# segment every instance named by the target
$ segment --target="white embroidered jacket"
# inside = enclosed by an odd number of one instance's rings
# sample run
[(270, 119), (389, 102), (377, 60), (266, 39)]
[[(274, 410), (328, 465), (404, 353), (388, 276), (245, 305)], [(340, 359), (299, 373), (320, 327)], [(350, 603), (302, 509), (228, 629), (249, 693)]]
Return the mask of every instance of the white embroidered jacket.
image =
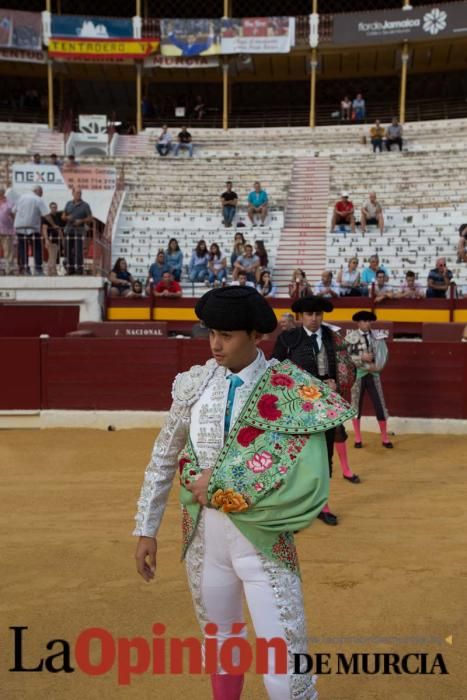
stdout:
[[(201, 468), (212, 468), (224, 443), (224, 420), (229, 383), (227, 379), (228, 371), (211, 358), (204, 366), (197, 365), (178, 375), (175, 379), (172, 390), (173, 402), (166, 422), (155, 442), (151, 459), (146, 469), (143, 483), (137, 506), (136, 523), (133, 535), (155, 537), (160, 526), (178, 464), (178, 455), (184, 447), (189, 435)], [(256, 360), (238, 374), (245, 383), (236, 390), (232, 411), (231, 428), (240, 413), (256, 383), (269, 366), (276, 364), (277, 360), (266, 361), (263, 352), (259, 350)]]

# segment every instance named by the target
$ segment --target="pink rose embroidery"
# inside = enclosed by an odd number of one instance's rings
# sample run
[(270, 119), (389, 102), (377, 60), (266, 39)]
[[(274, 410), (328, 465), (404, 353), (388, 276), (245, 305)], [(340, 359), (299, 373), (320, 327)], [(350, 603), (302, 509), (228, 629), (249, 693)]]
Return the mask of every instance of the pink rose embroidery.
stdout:
[(286, 474), (288, 472), (288, 468), (285, 466), (280, 466), (279, 469), (279, 473), (282, 474)]
[(269, 452), (265, 451), (261, 453), (256, 453), (253, 458), (247, 461), (247, 467), (255, 473), (261, 473), (272, 467), (273, 461), (272, 456)]
[(334, 410), (328, 410), (327, 413), (327, 417), (333, 419), (338, 417), (338, 413)]
[(302, 404), (302, 409), (307, 412), (308, 412), (313, 410), (313, 405), (312, 403), (307, 401)]
[(264, 433), (264, 430), (259, 429), (252, 426), (248, 426), (241, 428), (237, 436), (237, 440), (243, 447), (247, 447), (251, 443), (260, 435)]
[(270, 394), (265, 394), (259, 399), (257, 406), (260, 416), (269, 420), (273, 421), (277, 420), (282, 416), (282, 412), (277, 408), (276, 404), (278, 400), (277, 396)]
[(293, 387), (295, 385), (295, 381), (287, 375), (278, 373), (272, 375), (271, 380), (271, 385), (276, 386), (283, 386), (289, 388)]
[(261, 483), (257, 482), (254, 485), (255, 490), (258, 492), (262, 491), (264, 487), (263, 486)]

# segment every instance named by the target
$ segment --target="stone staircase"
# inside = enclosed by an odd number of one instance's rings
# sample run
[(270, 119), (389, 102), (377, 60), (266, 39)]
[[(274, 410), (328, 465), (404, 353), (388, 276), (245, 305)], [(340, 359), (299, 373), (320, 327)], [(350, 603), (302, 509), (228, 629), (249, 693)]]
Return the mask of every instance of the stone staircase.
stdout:
[(114, 154), (115, 157), (123, 158), (137, 156), (142, 157), (146, 157), (154, 154), (154, 148), (148, 133), (141, 133), (137, 135), (116, 135), (116, 144)]
[(60, 156), (64, 154), (65, 145), (64, 134), (48, 128), (46, 127), (40, 127), (37, 131), (30, 148), (30, 153), (38, 153), (47, 158), (50, 154), (54, 153)]
[(292, 171), (292, 177), (287, 202), (284, 228), (282, 232), (277, 253), (277, 271), (274, 278), (282, 293), (286, 291), (294, 269), (303, 268), (310, 282), (314, 283), (318, 280), (326, 264), (326, 223), (329, 192), (330, 163), (328, 158), (303, 157), (295, 159)]

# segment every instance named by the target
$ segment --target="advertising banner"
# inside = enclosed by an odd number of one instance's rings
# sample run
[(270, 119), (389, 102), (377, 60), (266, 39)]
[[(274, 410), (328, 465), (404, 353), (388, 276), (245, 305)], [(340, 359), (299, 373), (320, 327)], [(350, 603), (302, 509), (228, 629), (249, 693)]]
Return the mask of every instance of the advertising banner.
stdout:
[(218, 67), (220, 64), (220, 60), (218, 56), (195, 56), (191, 57), (177, 56), (164, 56), (159, 54), (155, 54), (144, 59), (144, 68), (155, 68), (178, 69), (209, 68)]
[(64, 167), (61, 171), (57, 166), (43, 164), (37, 165), (33, 163), (14, 163), (12, 169), (12, 188), (23, 191), (32, 190), (34, 186), (41, 186), (45, 191), (49, 189), (58, 190), (68, 190), (74, 187), (78, 187), (83, 190), (114, 190), (117, 182), (117, 174), (116, 169), (111, 167), (101, 168), (79, 166), (68, 170)]
[(51, 37), (70, 38), (114, 39), (133, 38), (133, 24), (132, 19), (106, 18), (96, 17), (88, 17), (69, 15), (57, 15), (53, 14), (51, 21)]
[(241, 19), (230, 19), (226, 18), (222, 20), (222, 31), (221, 48), (223, 54), (230, 54), (243, 53), (247, 54), (260, 53), (288, 53), (295, 42), (295, 17), (266, 17), (260, 18), (250, 17)]
[(384, 43), (396, 43), (404, 40), (415, 41), (449, 38), (461, 38), (467, 36), (467, 2), (454, 2), (437, 5), (430, 5), (415, 7), (408, 11), (400, 9), (374, 11), (363, 13), (335, 14), (333, 18), (330, 43), (346, 45)]
[(0, 47), (0, 61), (8, 61), (34, 63), (45, 63), (47, 59), (47, 53), (42, 50), (38, 51), (32, 50), (24, 50), (12, 48), (4, 48)]
[(80, 39), (76, 40), (51, 38), (49, 43), (48, 52), (51, 57), (76, 59), (83, 58), (98, 60), (112, 58), (138, 58), (142, 59), (154, 52), (159, 48), (159, 41), (156, 39), (137, 39), (115, 40), (98, 39), (90, 40)]
[(38, 51), (42, 49), (42, 23), (41, 14), (39, 13), (0, 9), (0, 48), (4, 48), (8, 47), (17, 49), (30, 51), (34, 50)]
[(216, 19), (163, 19), (161, 23), (161, 55), (166, 56), (181, 56), (188, 57), (221, 54), (221, 21)]
[(63, 177), (66, 183), (67, 187), (71, 189), (75, 187), (84, 190), (115, 190), (117, 182), (117, 173), (115, 168), (109, 167), (101, 168), (80, 166), (71, 170), (63, 169)]

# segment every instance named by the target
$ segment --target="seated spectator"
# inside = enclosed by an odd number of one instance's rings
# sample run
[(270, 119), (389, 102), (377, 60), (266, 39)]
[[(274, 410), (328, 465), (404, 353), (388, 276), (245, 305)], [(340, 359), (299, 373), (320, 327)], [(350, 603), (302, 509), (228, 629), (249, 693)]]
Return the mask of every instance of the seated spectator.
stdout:
[(401, 284), (400, 292), (397, 294), (398, 298), (417, 299), (422, 298), (426, 295), (423, 289), (416, 281), (416, 277), (415, 273), (411, 271), (407, 271), (405, 277), (405, 283)]
[(211, 245), (209, 251), (209, 259), (208, 263), (209, 277), (208, 276), (209, 283), (218, 286), (227, 278), (227, 256), (220, 249), (218, 244), (214, 242)]
[(386, 275), (386, 281), (388, 280), (389, 276), (388, 270), (379, 262), (379, 256), (375, 254), (369, 257), (369, 263), (368, 267), (364, 268), (361, 274), (361, 286), (366, 290), (366, 294), (368, 294), (368, 287), (372, 285), (372, 283), (376, 281), (376, 274), (378, 270), (383, 270)]
[(144, 292), (143, 291), (143, 285), (140, 280), (134, 280), (133, 282), (131, 291), (128, 295), (128, 297), (133, 298), (139, 298), (143, 297)]
[(55, 166), (61, 169), (63, 164), (55, 153), (52, 153), (50, 157), (50, 164)]
[(236, 260), (239, 256), (243, 255), (246, 242), (244, 236), (241, 232), (237, 232), (234, 237), (234, 243), (231, 256), (231, 262), (232, 268)]
[(34, 164), (38, 164), (38, 165), (42, 164), (42, 161), (41, 156), (39, 153), (35, 153), (32, 158), (32, 163)]
[(353, 112), (352, 115), (354, 121), (358, 123), (364, 121), (366, 117), (366, 104), (361, 93), (358, 93), (352, 103)]
[(376, 192), (370, 192), (368, 199), (363, 205), (361, 212), (361, 232), (365, 234), (367, 225), (376, 225), (380, 228), (380, 233), (384, 234), (384, 220), (382, 207), (376, 198)]
[(271, 275), (269, 270), (263, 270), (260, 275), (258, 283), (256, 287), (257, 291), (264, 297), (274, 297), (276, 294), (276, 288), (273, 284), (271, 279)]
[(431, 270), (428, 274), (426, 296), (428, 298), (446, 298), (447, 294), (453, 275), (452, 271), (447, 268), (446, 262), (446, 258), (442, 257), (437, 259), (436, 263), (436, 267)]
[(246, 244), (243, 255), (239, 256), (235, 262), (232, 275), (234, 280), (237, 280), (240, 272), (245, 272), (249, 281), (254, 283), (256, 280), (256, 271), (260, 263), (258, 256), (253, 254), (253, 246), (250, 244)]
[(392, 120), (391, 125), (389, 125), (386, 131), (386, 147), (389, 152), (393, 144), (398, 145), (400, 151), (402, 151), (403, 144), (402, 135), (403, 131), (402, 127), (399, 123), (397, 117), (393, 117)]
[(467, 262), (467, 224), (462, 224), (459, 228), (459, 239), (457, 249), (457, 263)]
[(256, 286), (253, 282), (248, 280), (247, 272), (241, 271), (239, 273), (238, 271), (237, 279), (236, 279), (232, 281), (230, 286), (246, 286), (254, 288)]
[(262, 240), (255, 240), (255, 255), (259, 258), (260, 264), (256, 272), (256, 281), (259, 282), (260, 276), (262, 272), (268, 268), (268, 255), (266, 249)]
[(178, 142), (175, 146), (174, 155), (177, 158), (180, 148), (188, 150), (190, 159), (193, 155), (193, 147), (192, 138), (191, 134), (187, 131), (187, 127), (183, 126), (181, 131), (178, 135)]
[(45, 247), (48, 253), (47, 272), (48, 276), (53, 276), (57, 275), (57, 266), (60, 250), (60, 246), (63, 240), (62, 216), (63, 212), (59, 212), (57, 203), (50, 201), (49, 208), (49, 213), (51, 218), (54, 222), (56, 226), (52, 227), (46, 220), (42, 219), (42, 235)]
[(128, 270), (126, 260), (123, 258), (118, 258), (108, 277), (111, 283), (110, 296), (116, 297), (120, 296), (125, 297), (130, 295), (132, 290), (132, 286), (135, 281)]
[(156, 149), (160, 156), (162, 157), (166, 156), (170, 153), (172, 140), (172, 136), (168, 130), (167, 125), (163, 125), (161, 134), (160, 134), (156, 143)]
[(262, 189), (259, 181), (255, 181), (254, 186), (254, 190), (249, 193), (248, 198), (248, 216), (253, 226), (256, 226), (254, 218), (256, 214), (260, 216), (261, 226), (263, 226), (268, 213), (268, 196), (265, 190)]
[(13, 223), (14, 218), (13, 209), (13, 204), (6, 197), (4, 187), (0, 187), (0, 242), (3, 252), (3, 258), (5, 265), (5, 274), (10, 274), (14, 267), (14, 253), (15, 233)]
[(348, 96), (345, 96), (343, 100), (341, 100), (340, 109), (341, 121), (350, 121), (351, 119), (352, 103)]
[(156, 256), (155, 262), (150, 266), (148, 276), (145, 287), (146, 289), (146, 294), (150, 294), (151, 286), (156, 285), (161, 281), (163, 273), (169, 271), (170, 271), (169, 267), (166, 262), (164, 250), (160, 249)]
[(338, 297), (340, 293), (339, 285), (333, 280), (333, 273), (328, 270), (322, 272), (321, 281), (317, 285), (314, 290), (314, 295), (316, 296), (328, 298), (334, 297)]
[(353, 257), (348, 260), (348, 266), (347, 270), (344, 270), (342, 265), (337, 275), (337, 282), (339, 286), (341, 296), (361, 296), (360, 281), (360, 274), (358, 270), (358, 258)]
[(238, 199), (237, 195), (232, 189), (232, 181), (227, 179), (226, 184), (226, 191), (221, 195), (221, 199), (223, 218), (223, 223), (225, 227), (231, 227), (233, 220), (235, 216)]
[(300, 298), (311, 295), (312, 294), (312, 290), (311, 286), (308, 282), (305, 272), (302, 269), (298, 268), (293, 272), (291, 281), (289, 284), (288, 292), (290, 297), (294, 300)]
[(168, 243), (168, 247), (165, 254), (165, 261), (175, 281), (180, 282), (183, 265), (183, 253), (180, 249), (178, 242), (176, 238), (171, 238)]
[(296, 328), (296, 323), (294, 315), (289, 312), (285, 312), (287, 313), (283, 313), (279, 319), (278, 324), (281, 332), (293, 330)]
[(373, 152), (376, 153), (377, 148), (382, 153), (383, 140), (385, 133), (384, 127), (381, 126), (379, 120), (376, 120), (374, 125), (370, 129), (370, 135), (371, 143), (373, 147)]
[(346, 191), (343, 191), (341, 195), (341, 199), (336, 203), (334, 208), (331, 225), (331, 231), (334, 231), (337, 225), (342, 226), (349, 224), (352, 232), (355, 232), (355, 225), (354, 206), (349, 198), (350, 194)]
[(380, 303), (386, 299), (391, 299), (393, 296), (393, 292), (390, 286), (387, 285), (386, 280), (386, 275), (384, 270), (378, 268), (376, 275), (374, 290), (374, 298), (376, 303)]
[(209, 253), (205, 241), (201, 239), (198, 243), (192, 254), (189, 266), (189, 278), (192, 283), (201, 282), (205, 282), (209, 275), (208, 265), (209, 259)]
[(202, 97), (198, 95), (196, 99), (195, 105), (193, 109), (193, 115), (199, 120), (200, 120), (205, 116), (206, 112), (206, 107), (204, 103), (204, 101)]
[(63, 166), (64, 170), (70, 170), (72, 171), (78, 169), (79, 165), (79, 163), (76, 159), (74, 155), (68, 155)]
[(162, 278), (158, 284), (154, 288), (154, 297), (175, 298), (180, 298), (182, 295), (182, 291), (181, 287), (178, 282), (175, 281), (172, 275), (169, 271), (163, 272)]

